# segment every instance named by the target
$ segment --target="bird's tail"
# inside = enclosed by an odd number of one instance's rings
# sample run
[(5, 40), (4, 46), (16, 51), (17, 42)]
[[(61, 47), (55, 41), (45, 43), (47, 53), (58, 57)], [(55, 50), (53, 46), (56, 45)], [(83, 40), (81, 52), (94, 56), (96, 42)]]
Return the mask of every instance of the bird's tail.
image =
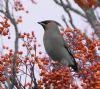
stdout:
[(78, 63), (77, 65), (76, 61), (74, 65), (71, 65), (71, 68), (76, 72), (78, 72)]

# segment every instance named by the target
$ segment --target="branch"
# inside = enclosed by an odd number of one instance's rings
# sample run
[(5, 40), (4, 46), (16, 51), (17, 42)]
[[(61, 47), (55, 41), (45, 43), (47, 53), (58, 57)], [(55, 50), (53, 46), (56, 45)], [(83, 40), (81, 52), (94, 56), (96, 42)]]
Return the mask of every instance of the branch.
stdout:
[[(86, 15), (84, 14), (80, 11), (74, 8), (68, 4), (64, 4), (63, 7), (65, 7), (65, 8), (70, 10), (83, 17), (86, 19), (87, 19)], [(62, 4), (56, 0), (53, 1), (58, 5), (62, 7)], [(65, 10), (65, 12), (66, 12), (66, 11)]]
[(16, 59), (18, 51), (18, 43), (19, 35), (18, 28), (16, 24), (15, 19), (12, 17), (11, 16), (9, 9), (9, 0), (7, 0), (5, 1), (6, 7), (6, 11), (5, 16), (6, 14), (7, 18), (9, 18), (11, 22), (15, 29), (15, 47), (14, 45), (15, 51), (13, 57), (12, 61), (13, 59), (13, 76), (10, 77), (14, 77), (11, 79), (13, 79), (13, 83), (12, 81), (13, 85), (12, 89), (13, 89), (13, 88), (16, 83), (17, 82), (15, 78), (16, 76)]
[(34, 66), (34, 65), (30, 67), (32, 68), (30, 68), (32, 76), (31, 75), (31, 80), (34, 84), (34, 88), (32, 89), (38, 89), (38, 87), (35, 76), (34, 71)]
[(87, 13), (86, 14), (88, 22), (89, 22), (94, 30), (94, 31), (99, 38), (100, 38), (100, 23), (97, 19), (93, 9), (92, 8), (83, 12)]
[(66, 26), (67, 27), (69, 27), (65, 18), (63, 14), (62, 17), (62, 19)]
[[(38, 87), (35, 76), (34, 67), (35, 65), (32, 66), (31, 64), (31, 69), (30, 67), (31, 73), (32, 75), (31, 80), (34, 84), (34, 88), (32, 89), (38, 89)], [(35, 57), (35, 61), (36, 59), (36, 50), (37, 52), (36, 48), (36, 44), (34, 44)], [(33, 79), (34, 79), (34, 80), (33, 81)]]
[[(69, 13), (68, 14), (68, 9), (72, 11), (85, 18), (90, 24), (94, 30), (94, 31), (99, 38), (100, 38), (100, 22), (98, 22), (98, 21), (95, 14), (94, 13), (94, 9), (90, 8), (92, 9), (86, 10), (85, 10), (81, 8), (84, 12), (86, 14), (84, 14), (80, 11), (72, 7), (69, 1), (67, 0), (66, 0), (67, 4), (64, 3), (63, 0), (57, 1), (59, 0), (54, 0), (55, 3), (62, 7), (63, 7), (64, 11), (70, 16), (68, 17), (71, 17)], [(71, 23), (73, 26), (72, 22), (71, 20)]]
[[(64, 8), (64, 4), (62, 0), (60, 0), (61, 3), (63, 8), (67, 13), (70, 19), (70, 22), (73, 28), (75, 29), (76, 28), (74, 24), (73, 23), (72, 17), (68, 9), (67, 10), (65, 6)], [(68, 1), (69, 5), (71, 4), (69, 3)]]

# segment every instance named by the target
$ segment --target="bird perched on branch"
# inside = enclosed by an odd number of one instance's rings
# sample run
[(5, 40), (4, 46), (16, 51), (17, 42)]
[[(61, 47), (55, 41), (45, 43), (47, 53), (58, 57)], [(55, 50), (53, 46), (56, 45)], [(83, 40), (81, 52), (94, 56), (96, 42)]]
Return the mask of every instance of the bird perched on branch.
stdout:
[(58, 26), (62, 27), (61, 26), (58, 22), (51, 20), (45, 20), (47, 21), (37, 22), (43, 27), (45, 32), (44, 31), (44, 35), (43, 40), (45, 49), (49, 56), (55, 61), (57, 61), (64, 65), (66, 65), (72, 68), (72, 70), (73, 68), (75, 72), (78, 72), (78, 69), (77, 64), (74, 58), (72, 53), (70, 51), (68, 47), (68, 45), (61, 35), (58, 27)]

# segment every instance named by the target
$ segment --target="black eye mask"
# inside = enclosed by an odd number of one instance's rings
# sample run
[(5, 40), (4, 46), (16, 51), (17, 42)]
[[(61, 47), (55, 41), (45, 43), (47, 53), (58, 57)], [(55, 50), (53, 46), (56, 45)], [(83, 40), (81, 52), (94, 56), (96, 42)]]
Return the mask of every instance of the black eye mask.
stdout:
[(51, 20), (48, 20), (40, 22), (45, 24), (45, 25), (49, 23), (50, 22), (55, 22), (58, 26), (62, 27), (61, 24), (55, 21)]

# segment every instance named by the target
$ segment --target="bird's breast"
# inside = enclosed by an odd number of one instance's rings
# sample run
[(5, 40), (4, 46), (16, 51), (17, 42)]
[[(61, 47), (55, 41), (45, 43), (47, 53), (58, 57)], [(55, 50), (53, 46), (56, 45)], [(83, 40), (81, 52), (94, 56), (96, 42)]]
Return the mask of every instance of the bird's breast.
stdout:
[(62, 48), (61, 50), (63, 43), (63, 41), (59, 34), (44, 34), (44, 40), (43, 38), (44, 44), (44, 46), (46, 51), (50, 57), (54, 60), (57, 60), (55, 59), (60, 60), (60, 57), (58, 57), (62, 54), (61, 53)]

